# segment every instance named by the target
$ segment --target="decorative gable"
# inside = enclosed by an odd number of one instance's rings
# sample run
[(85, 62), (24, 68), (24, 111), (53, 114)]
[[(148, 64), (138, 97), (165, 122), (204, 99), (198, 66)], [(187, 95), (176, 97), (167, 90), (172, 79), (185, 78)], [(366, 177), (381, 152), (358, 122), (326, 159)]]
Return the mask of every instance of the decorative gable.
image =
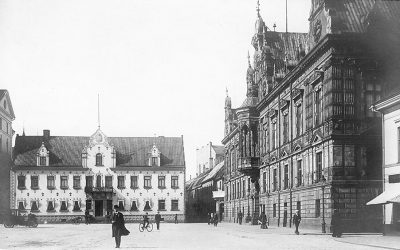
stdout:
[(45, 146), (43, 142), (37, 153), (37, 161), (36, 159), (37, 164), (35, 165), (40, 166), (49, 166), (49, 152)]
[(3, 89), (4, 90), (0, 90), (0, 108), (5, 111), (5, 112), (11, 119), (11, 121), (15, 119), (15, 116), (11, 102), (8, 91)]
[(160, 163), (160, 152), (156, 146), (157, 145), (153, 145), (153, 146), (150, 152), (150, 156), (148, 161), (148, 165), (151, 166), (158, 166), (162, 165)]

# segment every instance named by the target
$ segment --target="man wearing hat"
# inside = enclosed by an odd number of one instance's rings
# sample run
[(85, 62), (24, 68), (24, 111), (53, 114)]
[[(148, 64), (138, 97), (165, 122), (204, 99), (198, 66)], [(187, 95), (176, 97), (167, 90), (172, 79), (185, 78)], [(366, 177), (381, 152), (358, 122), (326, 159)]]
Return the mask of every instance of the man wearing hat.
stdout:
[(130, 232), (126, 229), (124, 220), (123, 215), (120, 211), (119, 213), (119, 207), (118, 205), (114, 205), (114, 211), (112, 219), (112, 237), (115, 237), (116, 248), (119, 248), (120, 246), (121, 240), (121, 236), (124, 236), (129, 235)]
[(295, 226), (296, 227), (295, 232), (298, 236), (299, 234), (298, 228), (301, 220), (301, 216), (299, 210), (296, 210), (296, 211), (293, 217), (293, 223)]

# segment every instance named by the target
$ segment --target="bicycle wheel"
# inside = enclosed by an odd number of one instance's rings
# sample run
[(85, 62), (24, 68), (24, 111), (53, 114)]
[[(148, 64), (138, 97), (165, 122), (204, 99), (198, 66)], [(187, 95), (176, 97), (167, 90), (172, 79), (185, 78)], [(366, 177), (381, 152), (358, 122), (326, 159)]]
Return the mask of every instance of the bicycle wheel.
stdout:
[(142, 232), (144, 231), (143, 227), (143, 223), (140, 223), (139, 226), (139, 231)]
[(147, 229), (148, 232), (151, 232), (153, 229), (153, 224), (151, 223), (149, 223), (146, 229)]

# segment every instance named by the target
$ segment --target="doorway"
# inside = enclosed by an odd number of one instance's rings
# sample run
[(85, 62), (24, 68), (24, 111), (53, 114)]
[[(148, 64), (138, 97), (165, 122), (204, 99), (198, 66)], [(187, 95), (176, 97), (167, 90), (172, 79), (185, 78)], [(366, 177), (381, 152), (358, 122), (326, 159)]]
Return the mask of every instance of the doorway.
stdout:
[(98, 216), (103, 216), (103, 200), (95, 200), (95, 214), (96, 218)]

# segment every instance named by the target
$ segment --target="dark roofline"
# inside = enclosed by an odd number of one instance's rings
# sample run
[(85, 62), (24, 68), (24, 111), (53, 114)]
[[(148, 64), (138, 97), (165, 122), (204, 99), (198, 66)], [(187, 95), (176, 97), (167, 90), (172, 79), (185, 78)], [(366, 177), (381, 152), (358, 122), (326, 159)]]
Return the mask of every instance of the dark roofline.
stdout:
[(384, 112), (384, 111), (392, 106), (400, 103), (400, 92), (398, 92), (386, 98), (381, 100), (374, 104), (370, 107), (371, 110), (376, 112), (377, 111), (382, 112), (380, 111)]
[(25, 170), (32, 171), (88, 171), (91, 169), (78, 166), (14, 166), (10, 169), (13, 171)]
[(123, 167), (125, 166), (120, 167), (116, 166), (118, 167), (110, 168), (110, 170), (114, 172), (121, 171), (183, 171), (185, 170), (185, 166), (165, 166), (157, 167), (143, 166), (137, 167), (131, 166)]

